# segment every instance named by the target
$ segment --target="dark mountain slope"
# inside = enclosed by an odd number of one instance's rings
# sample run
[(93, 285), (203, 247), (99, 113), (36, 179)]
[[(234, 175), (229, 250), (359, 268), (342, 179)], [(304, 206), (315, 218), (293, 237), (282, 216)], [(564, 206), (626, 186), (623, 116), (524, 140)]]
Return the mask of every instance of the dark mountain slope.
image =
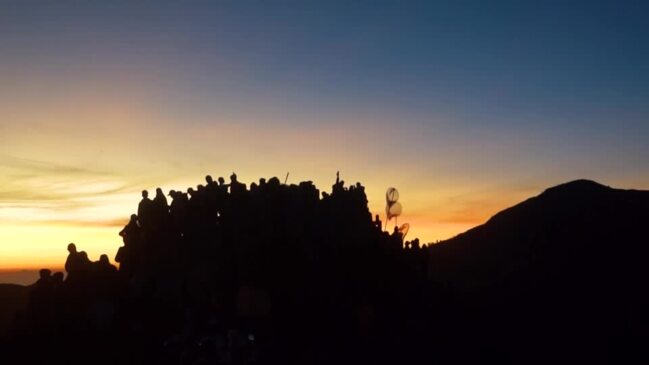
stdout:
[(649, 220), (649, 191), (613, 189), (588, 180), (579, 180), (548, 189), (538, 196), (498, 213), (486, 223), (430, 248), (429, 278), (456, 290), (464, 307), (457, 310), (454, 326), (456, 335), (477, 348), (488, 348), (501, 359), (505, 358), (516, 363), (574, 362), (579, 363), (634, 363), (639, 357), (646, 359), (644, 348), (647, 338), (647, 299), (648, 255), (647, 224)]
[(431, 254), (430, 276), (433, 280), (451, 283), (462, 288), (485, 287), (511, 279), (512, 274), (519, 271), (540, 270), (546, 275), (558, 275), (590, 269), (608, 275), (630, 274), (639, 257), (647, 254), (647, 225), (649, 221), (649, 191), (625, 190), (613, 189), (588, 180), (578, 180), (548, 189), (541, 194), (497, 214), (484, 224), (432, 247)]

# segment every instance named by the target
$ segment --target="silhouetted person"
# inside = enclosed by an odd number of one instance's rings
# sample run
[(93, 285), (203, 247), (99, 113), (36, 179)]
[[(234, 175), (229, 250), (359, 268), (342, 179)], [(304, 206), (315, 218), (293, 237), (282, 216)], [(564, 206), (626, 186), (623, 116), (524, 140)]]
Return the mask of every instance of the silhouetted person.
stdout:
[(35, 284), (34, 291), (43, 298), (47, 298), (51, 293), (53, 289), (53, 280), (51, 275), (51, 271), (48, 269), (40, 269), (39, 272), (39, 278)]
[(108, 274), (112, 274), (117, 272), (117, 268), (113, 265), (111, 264), (107, 255), (106, 254), (102, 254), (97, 262), (94, 263), (97, 270)]
[(418, 238), (416, 238), (411, 241), (412, 248), (418, 250), (420, 249), (420, 242)]
[(124, 246), (120, 247), (115, 257), (115, 261), (120, 263), (120, 272), (124, 273), (129, 278), (135, 268), (136, 262), (141, 254), (143, 237), (141, 228), (139, 224), (137, 215), (132, 214), (129, 221), (125, 227), (120, 231), (119, 235), (123, 237)]
[(39, 271), (39, 280), (35, 283), (38, 284), (36, 285), (45, 283), (46, 284), (50, 284), (52, 281), (51, 274), (51, 270), (47, 269), (42, 269), (40, 270)]
[(60, 311), (60, 307), (64, 304), (62, 301), (64, 297), (64, 272), (54, 272), (51, 277), (54, 295), (52, 301), (53, 306), (59, 308), (58, 310)]
[(157, 233), (167, 228), (168, 219), (169, 215), (169, 206), (166, 198), (161, 188), (156, 188), (156, 195), (153, 200), (152, 225), (151, 229)]
[(82, 273), (86, 274), (90, 272), (91, 270), (91, 265), (92, 263), (89, 258), (87, 252), (83, 251), (78, 252), (79, 260), (79, 269), (80, 269)]
[(123, 239), (124, 244), (128, 246), (132, 244), (136, 244), (140, 240), (141, 236), (141, 229), (138, 223), (138, 215), (132, 214), (129, 221), (125, 227), (118, 233)]
[(342, 180), (340, 180), (339, 171), (337, 171), (336, 174), (336, 181), (334, 185), (332, 187), (332, 195), (339, 194), (341, 194), (343, 191), (344, 193), (344, 181)]
[(78, 280), (79, 276), (84, 269), (84, 261), (82, 256), (77, 250), (75, 243), (70, 243), (67, 248), (69, 253), (65, 263), (64, 267), (68, 275), (66, 280), (74, 281)]
[(166, 198), (161, 188), (157, 188), (156, 191), (156, 195), (153, 200), (154, 206), (159, 210), (163, 212), (169, 211), (168, 210), (168, 203)]
[(35, 287), (47, 291), (48, 293), (52, 290), (54, 281), (53, 280), (51, 270), (47, 269), (43, 269), (39, 270), (39, 278), (35, 284)]
[(375, 215), (374, 226), (380, 230), (382, 230), (382, 223), (378, 214)]
[(268, 180), (267, 185), (277, 188), (281, 185), (280, 179), (276, 177), (272, 177)]
[(392, 235), (391, 233), (391, 237), (395, 245), (402, 247), (403, 245), (403, 236), (398, 227), (396, 226), (395, 225)]
[(92, 263), (92, 273), (95, 281), (96, 291), (98, 294), (105, 297), (111, 293), (115, 289), (117, 280), (118, 279), (117, 274), (118, 272), (116, 267), (110, 263), (108, 256), (106, 254), (102, 254), (98, 261)]
[(174, 229), (177, 233), (184, 232), (186, 227), (187, 209), (187, 199), (185, 195), (181, 192), (171, 190), (169, 195), (172, 199), (169, 209), (170, 213), (171, 219)]
[(238, 195), (242, 194), (246, 192), (246, 185), (242, 183), (237, 180), (237, 175), (233, 172), (231, 176), (230, 177), (230, 193), (234, 195)]
[(138, 206), (138, 219), (142, 227), (146, 229), (150, 228), (150, 224), (152, 223), (154, 209), (152, 200), (148, 198), (148, 191), (143, 189), (142, 194), (142, 199)]
[(211, 188), (218, 185), (209, 174), (205, 177), (206, 183), (208, 188)]
[(54, 297), (54, 284), (51, 275), (51, 271), (48, 269), (41, 269), (39, 272), (39, 278), (32, 288), (29, 294), (29, 309), (32, 314), (34, 320), (40, 325), (49, 320), (50, 318), (52, 301)]

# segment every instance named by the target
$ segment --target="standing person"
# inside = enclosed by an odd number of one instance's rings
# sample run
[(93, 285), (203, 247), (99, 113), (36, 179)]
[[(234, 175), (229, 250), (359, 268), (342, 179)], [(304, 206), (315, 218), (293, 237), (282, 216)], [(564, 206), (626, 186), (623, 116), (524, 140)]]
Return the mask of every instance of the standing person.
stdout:
[(75, 243), (70, 243), (67, 248), (69, 253), (65, 263), (64, 267), (68, 275), (66, 280), (72, 280), (72, 281), (76, 280), (79, 274), (83, 270), (82, 266), (83, 266), (82, 258), (77, 250)]
[(151, 223), (151, 219), (153, 208), (153, 201), (148, 198), (148, 191), (143, 189), (142, 194), (142, 199), (138, 206), (138, 212), (137, 216), (141, 226), (144, 228), (150, 228), (148, 227)]

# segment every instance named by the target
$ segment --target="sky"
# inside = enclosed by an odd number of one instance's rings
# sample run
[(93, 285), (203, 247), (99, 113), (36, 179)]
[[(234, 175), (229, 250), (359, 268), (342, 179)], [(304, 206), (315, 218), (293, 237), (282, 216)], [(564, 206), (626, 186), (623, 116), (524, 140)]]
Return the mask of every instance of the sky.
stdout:
[(364, 183), (372, 212), (383, 213), (386, 189), (392, 185), (400, 191), (403, 214), (399, 221), (411, 224), (409, 236), (428, 242), (449, 238), (487, 220), (490, 216), (553, 185), (584, 177), (615, 187), (649, 189), (649, 21), (649, 5), (641, 1), (319, 1), (124, 1), (4, 1), (0, 1), (0, 270), (63, 266), (68, 242), (74, 242), (93, 259), (106, 252), (112, 258), (122, 241), (117, 233), (136, 209), (141, 189), (182, 189), (202, 183), (206, 174), (226, 177), (235, 172), (246, 184), (265, 177), (289, 175), (289, 184), (311, 179), (323, 192), (329, 190), (338, 170), (347, 183)]

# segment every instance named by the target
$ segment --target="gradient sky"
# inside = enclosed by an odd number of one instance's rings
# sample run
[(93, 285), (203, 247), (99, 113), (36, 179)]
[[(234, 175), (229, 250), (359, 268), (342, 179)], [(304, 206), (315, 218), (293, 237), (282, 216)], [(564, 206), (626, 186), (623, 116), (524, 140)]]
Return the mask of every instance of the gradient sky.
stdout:
[(0, 1), (0, 269), (63, 265), (67, 242), (75, 242), (95, 260), (103, 252), (113, 257), (121, 242), (117, 232), (136, 209), (141, 189), (183, 189), (203, 182), (204, 175), (227, 176), (235, 170), (243, 182), (290, 173), (290, 182), (312, 179), (321, 190), (329, 189), (339, 169), (345, 182), (366, 184), (371, 211), (383, 213), (385, 189), (393, 185), (400, 190), (404, 212), (400, 222), (411, 223), (410, 236), (429, 241), (448, 238), (488, 219), (493, 214), (552, 185), (579, 178), (589, 178), (614, 187), (649, 189), (649, 5), (641, 1), (488, 1), (418, 2), (396, 1), (230, 1), (226, 2), (98, 1), (19, 1)]

